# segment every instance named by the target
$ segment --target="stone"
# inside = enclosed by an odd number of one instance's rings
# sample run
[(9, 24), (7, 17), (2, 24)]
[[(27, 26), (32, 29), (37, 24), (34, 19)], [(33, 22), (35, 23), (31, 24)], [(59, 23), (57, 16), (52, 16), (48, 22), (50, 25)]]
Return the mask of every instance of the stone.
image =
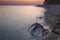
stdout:
[(42, 25), (38, 23), (35, 23), (31, 25), (28, 30), (32, 36), (37, 37), (39, 38), (43, 36), (44, 30), (43, 26)]

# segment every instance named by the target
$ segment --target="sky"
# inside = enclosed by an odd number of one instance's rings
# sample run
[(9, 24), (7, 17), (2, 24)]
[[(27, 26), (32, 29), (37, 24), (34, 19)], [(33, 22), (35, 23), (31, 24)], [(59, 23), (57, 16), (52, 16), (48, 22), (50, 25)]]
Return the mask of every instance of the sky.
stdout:
[(44, 0), (0, 0), (0, 4), (43, 4)]

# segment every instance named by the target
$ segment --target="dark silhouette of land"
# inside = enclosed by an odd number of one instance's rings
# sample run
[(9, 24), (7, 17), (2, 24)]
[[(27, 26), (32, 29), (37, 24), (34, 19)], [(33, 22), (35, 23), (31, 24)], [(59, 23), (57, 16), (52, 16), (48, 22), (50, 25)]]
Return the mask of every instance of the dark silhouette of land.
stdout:
[(45, 0), (44, 5), (55, 5), (60, 4), (60, 0)]

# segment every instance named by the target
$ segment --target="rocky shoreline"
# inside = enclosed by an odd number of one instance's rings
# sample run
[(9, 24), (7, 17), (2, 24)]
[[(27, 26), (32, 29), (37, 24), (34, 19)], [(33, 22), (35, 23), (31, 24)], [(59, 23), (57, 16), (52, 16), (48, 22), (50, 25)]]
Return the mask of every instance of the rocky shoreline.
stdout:
[(60, 15), (60, 5), (51, 5), (44, 8), (48, 11), (45, 12), (45, 22), (49, 25), (51, 26), (49, 28), (48, 31), (50, 28), (51, 32), (49, 32), (49, 34), (44, 38), (41, 39), (44, 40), (60, 40), (60, 17), (59, 19)]

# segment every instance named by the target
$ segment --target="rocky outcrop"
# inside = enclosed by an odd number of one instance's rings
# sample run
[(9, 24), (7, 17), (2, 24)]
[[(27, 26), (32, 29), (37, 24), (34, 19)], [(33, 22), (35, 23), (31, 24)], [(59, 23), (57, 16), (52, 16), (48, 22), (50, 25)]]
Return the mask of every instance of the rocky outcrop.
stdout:
[(55, 5), (60, 4), (60, 0), (45, 0), (44, 5)]
[(60, 5), (51, 5), (45, 8), (46, 9), (48, 10), (45, 12), (45, 19), (46, 23), (50, 25), (51, 27), (55, 27), (57, 24), (57, 27), (60, 22)]
[(42, 38), (42, 40), (60, 40), (60, 5), (50, 5), (44, 8), (48, 11), (45, 11), (45, 22), (49, 25), (50, 25), (49, 29), (52, 30), (46, 37)]

